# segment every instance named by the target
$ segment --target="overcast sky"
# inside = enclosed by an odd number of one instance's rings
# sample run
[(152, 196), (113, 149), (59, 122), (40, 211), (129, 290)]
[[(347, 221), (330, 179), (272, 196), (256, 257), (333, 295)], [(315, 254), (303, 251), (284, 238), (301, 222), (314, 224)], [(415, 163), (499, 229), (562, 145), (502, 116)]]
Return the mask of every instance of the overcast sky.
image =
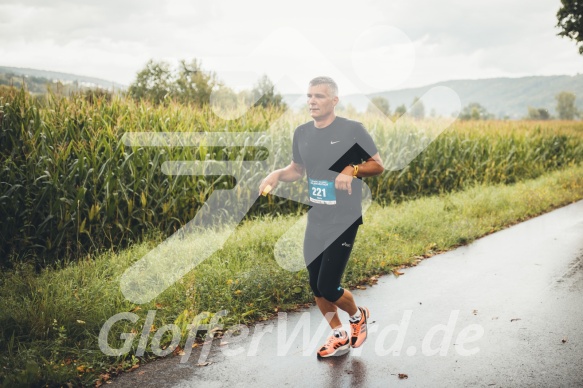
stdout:
[(307, 81), (317, 75), (330, 75), (337, 78), (342, 94), (405, 88), (453, 79), (572, 74), (583, 71), (583, 58), (572, 41), (556, 36), (556, 13), (560, 6), (560, 0), (408, 0), (314, 1), (300, 0), (284, 2), (271, 1), (107, 0), (0, 0), (0, 65), (56, 71), (96, 77), (128, 85), (149, 59), (166, 60), (174, 64), (180, 59), (200, 58), (204, 69), (216, 71), (227, 84), (244, 87), (264, 72), (280, 84), (282, 93), (304, 92)]

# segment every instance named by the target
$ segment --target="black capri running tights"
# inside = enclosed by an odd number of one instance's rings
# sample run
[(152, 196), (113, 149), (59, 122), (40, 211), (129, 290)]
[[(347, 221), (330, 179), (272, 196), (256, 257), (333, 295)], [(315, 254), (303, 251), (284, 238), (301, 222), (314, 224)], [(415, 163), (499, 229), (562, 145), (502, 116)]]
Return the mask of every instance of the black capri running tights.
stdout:
[(340, 284), (342, 276), (349, 258), (355, 239), (359, 225), (359, 222), (349, 226), (334, 225), (330, 225), (324, 231), (322, 226), (308, 225), (305, 236), (304, 243), (304, 256), (309, 274), (309, 281), (311, 289), (316, 297), (322, 297), (331, 302), (335, 302), (343, 295), (344, 291)]

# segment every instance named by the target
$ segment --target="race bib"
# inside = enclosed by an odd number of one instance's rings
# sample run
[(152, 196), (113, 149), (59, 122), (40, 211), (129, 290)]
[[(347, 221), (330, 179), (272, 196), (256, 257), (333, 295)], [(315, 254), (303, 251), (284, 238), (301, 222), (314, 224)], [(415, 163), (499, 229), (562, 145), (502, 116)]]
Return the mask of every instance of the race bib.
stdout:
[(309, 179), (309, 194), (310, 202), (329, 205), (335, 205), (336, 203), (335, 186), (333, 181)]

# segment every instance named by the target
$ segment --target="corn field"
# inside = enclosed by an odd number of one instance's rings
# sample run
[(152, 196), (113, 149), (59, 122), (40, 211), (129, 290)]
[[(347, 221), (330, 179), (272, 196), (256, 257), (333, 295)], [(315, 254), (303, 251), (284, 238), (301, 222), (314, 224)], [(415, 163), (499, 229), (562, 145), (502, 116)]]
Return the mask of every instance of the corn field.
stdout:
[[(22, 90), (12, 89), (0, 96), (0, 266), (10, 266), (17, 262), (32, 262), (39, 268), (58, 262), (73, 260), (101, 249), (121, 248), (156, 231), (168, 236), (189, 222), (215, 189), (233, 188), (236, 180), (228, 176), (166, 175), (160, 170), (163, 163), (169, 161), (215, 160), (236, 162), (255, 161), (257, 168), (251, 169), (245, 179), (261, 179), (265, 173), (288, 164), (291, 159), (291, 137), (296, 126), (310, 119), (307, 115), (260, 108), (254, 108), (240, 118), (228, 121), (216, 116), (210, 107), (200, 108), (176, 104), (157, 106), (115, 98), (111, 100), (50, 96), (35, 98)], [(580, 163), (583, 159), (583, 124), (575, 122), (457, 122), (443, 133), (402, 170), (385, 172), (380, 176), (366, 179), (374, 198), (387, 205), (396, 201), (460, 189), (472, 184), (511, 183), (539, 176), (545, 172)], [(198, 145), (163, 147), (127, 146), (120, 139), (127, 132), (192, 132), (252, 132), (266, 133), (259, 143), (235, 147)], [(398, 132), (408, 124), (396, 125), (363, 115), (351, 118), (362, 121), (370, 131), (382, 155), (393, 155), (403, 147)], [(299, 212), (306, 206), (284, 199), (271, 197), (259, 199), (251, 209), (250, 215)], [(240, 196), (254, 194), (241, 191)]]

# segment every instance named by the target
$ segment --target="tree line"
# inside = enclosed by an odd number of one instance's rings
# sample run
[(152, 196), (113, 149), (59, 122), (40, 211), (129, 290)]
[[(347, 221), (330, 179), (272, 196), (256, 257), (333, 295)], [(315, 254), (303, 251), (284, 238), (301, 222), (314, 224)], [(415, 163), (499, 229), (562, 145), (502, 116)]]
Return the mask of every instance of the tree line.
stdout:
[[(403, 104), (397, 107), (394, 112), (391, 112), (389, 100), (379, 95), (371, 98), (370, 102), (367, 108), (367, 113), (372, 114), (382, 114), (388, 117), (398, 118), (408, 111), (410, 116), (417, 119), (421, 119), (425, 117), (425, 108), (419, 98), (415, 97), (409, 109)], [(576, 96), (571, 92), (563, 91), (555, 96), (556, 102), (556, 106), (557, 118), (561, 120), (573, 120), (579, 117), (583, 117), (583, 113), (578, 110), (575, 104)], [(472, 102), (464, 107), (458, 116), (462, 120), (487, 120), (494, 119), (495, 115), (487, 111), (485, 107), (476, 102)], [(528, 112), (524, 119), (535, 120), (544, 120), (555, 119), (546, 108), (542, 108), (528, 107)], [(435, 117), (435, 111), (430, 112), (431, 117)]]
[[(414, 98), (409, 108), (404, 104), (397, 106), (394, 112), (391, 112), (389, 101), (385, 97), (379, 96), (375, 96), (370, 99), (367, 109), (367, 114), (381, 114), (389, 117), (398, 118), (407, 113), (412, 117), (416, 119), (423, 119), (425, 116), (425, 107), (421, 100), (417, 97)], [(436, 112), (432, 111), (430, 115), (434, 116)]]
[(212, 96), (216, 97), (222, 104), (235, 105), (240, 102), (255, 106), (270, 107), (285, 107), (282, 95), (276, 92), (273, 82), (265, 75), (259, 78), (252, 89), (236, 92), (219, 80), (215, 72), (203, 70), (200, 60), (193, 59), (189, 62), (183, 59), (179, 61), (178, 67), (173, 68), (168, 62), (149, 60), (143, 69), (138, 72), (134, 81), (128, 88), (128, 96), (137, 100), (146, 100), (158, 105), (170, 101), (201, 106), (209, 103)]
[[(555, 97), (557, 104), (556, 106), (557, 118), (561, 120), (571, 120), (582, 116), (583, 112), (578, 111), (575, 102), (576, 98), (575, 93), (564, 91), (556, 95)], [(536, 120), (547, 120), (556, 118), (549, 113), (547, 109), (543, 108), (528, 107), (528, 113), (526, 117), (527, 119)]]

